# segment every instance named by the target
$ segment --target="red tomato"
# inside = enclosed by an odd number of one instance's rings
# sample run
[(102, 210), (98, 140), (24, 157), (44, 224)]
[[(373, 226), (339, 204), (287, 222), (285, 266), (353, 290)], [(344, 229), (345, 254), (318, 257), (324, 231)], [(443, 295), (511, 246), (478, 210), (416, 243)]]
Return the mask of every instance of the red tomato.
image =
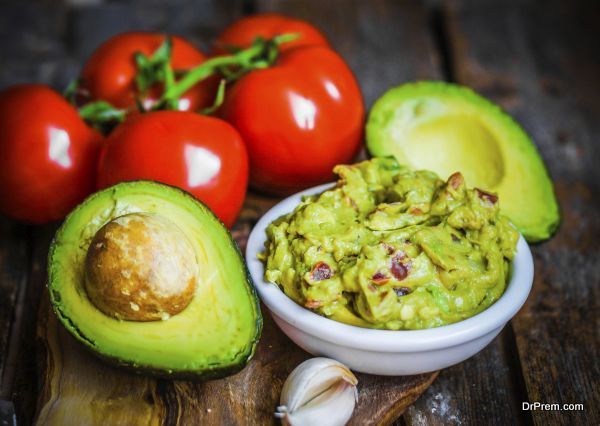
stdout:
[(179, 187), (189, 192), (209, 206), (213, 211), (228, 227), (232, 226), (242, 206), (246, 192), (248, 175), (248, 160), (246, 150), (240, 135), (231, 125), (220, 119), (189, 112), (171, 111), (160, 111), (133, 116), (115, 129), (108, 138), (101, 153), (98, 170), (98, 186), (102, 188), (123, 181), (142, 179), (154, 180)]
[[(130, 108), (135, 106), (135, 100), (139, 95), (135, 82), (137, 71), (134, 56), (137, 51), (150, 57), (165, 40), (166, 35), (157, 33), (132, 32), (117, 35), (108, 40), (97, 49), (88, 60), (81, 73), (82, 87), (89, 90), (92, 100), (104, 100), (119, 108)], [(205, 56), (191, 44), (181, 37), (172, 36), (173, 43), (171, 63), (174, 70), (186, 70), (194, 67), (205, 61)], [(199, 83), (180, 98), (179, 110), (196, 110), (212, 104), (214, 98), (215, 90), (213, 86), (205, 83)], [(149, 92), (143, 95), (143, 103), (146, 108), (150, 107), (161, 94), (162, 87), (153, 87)]]
[(316, 28), (307, 22), (299, 19), (292, 18), (277, 14), (261, 14), (245, 17), (238, 20), (225, 29), (217, 38), (216, 43), (215, 52), (223, 54), (226, 50), (223, 48), (229, 45), (244, 48), (250, 46), (255, 39), (259, 36), (268, 39), (281, 34), (288, 33), (298, 33), (300, 38), (292, 42), (286, 43), (282, 45), (281, 50), (284, 51), (294, 47), (312, 45), (330, 46), (324, 35)]
[(333, 177), (332, 169), (336, 164), (351, 162), (359, 149), (363, 133), (364, 107), (360, 90), (352, 73), (340, 56), (330, 49), (320, 46), (308, 46), (283, 51), (272, 68), (253, 71), (235, 83), (229, 90), (220, 114), (237, 128), (246, 144), (250, 160), (250, 181), (252, 186), (270, 193), (285, 194), (328, 181)]
[(94, 190), (96, 164), (102, 136), (87, 126), (82, 120), (75, 109), (60, 95), (46, 86), (32, 84), (15, 86), (0, 93), (0, 211), (17, 219), (33, 223), (42, 223), (63, 218), (71, 209)]

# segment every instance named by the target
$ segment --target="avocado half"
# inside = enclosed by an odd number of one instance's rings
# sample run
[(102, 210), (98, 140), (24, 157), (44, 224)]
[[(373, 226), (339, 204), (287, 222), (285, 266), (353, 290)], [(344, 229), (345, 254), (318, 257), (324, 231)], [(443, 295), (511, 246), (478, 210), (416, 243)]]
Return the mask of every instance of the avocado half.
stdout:
[[(239, 249), (230, 234), (209, 208), (186, 192), (176, 188), (150, 181), (137, 181), (121, 183), (93, 194), (69, 214), (55, 236), (49, 252), (49, 278), (48, 285), (51, 303), (59, 320), (74, 337), (100, 357), (136, 371), (172, 378), (208, 379), (222, 377), (240, 371), (253, 355), (261, 333), (262, 321), (258, 299)], [(98, 310), (87, 295), (85, 285), (85, 258), (92, 239), (99, 229), (113, 219), (131, 213), (149, 213), (167, 218), (177, 225), (189, 239), (199, 265), (196, 290), (188, 306), (182, 311), (166, 320), (141, 322), (115, 319)]]
[(401, 163), (415, 168), (433, 170), (445, 179), (458, 170), (475, 186), (498, 194), (501, 208), (528, 241), (533, 242), (544, 240), (550, 237), (559, 226), (560, 214), (552, 183), (544, 164), (534, 144), (523, 128), (498, 106), (465, 87), (450, 83), (425, 81), (406, 84), (387, 91), (375, 104), (370, 113), (366, 129), (367, 147), (372, 156), (394, 156)]

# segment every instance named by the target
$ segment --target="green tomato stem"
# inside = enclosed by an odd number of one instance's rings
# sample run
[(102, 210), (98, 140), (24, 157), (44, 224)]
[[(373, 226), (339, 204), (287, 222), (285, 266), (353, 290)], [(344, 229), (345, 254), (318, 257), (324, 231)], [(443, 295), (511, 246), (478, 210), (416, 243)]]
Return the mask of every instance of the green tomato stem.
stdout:
[(225, 93), (226, 79), (221, 79), (218, 88), (215, 100), (212, 105), (201, 110), (200, 113), (205, 115), (209, 115), (214, 113), (223, 103), (225, 97)]
[[(162, 102), (169, 102), (177, 99), (199, 82), (217, 73), (221, 68), (232, 67), (239, 67), (244, 71), (249, 71), (256, 68), (264, 68), (266, 64), (260, 60), (268, 49), (270, 44), (277, 47), (284, 43), (296, 40), (300, 35), (296, 33), (288, 33), (277, 36), (270, 40), (266, 41), (258, 39), (249, 47), (232, 55), (216, 57), (208, 60), (187, 72), (181, 79), (168, 87), (166, 87), (162, 97)], [(271, 65), (275, 60), (277, 55), (270, 55), (269, 61)], [(259, 60), (256, 64), (254, 62)]]

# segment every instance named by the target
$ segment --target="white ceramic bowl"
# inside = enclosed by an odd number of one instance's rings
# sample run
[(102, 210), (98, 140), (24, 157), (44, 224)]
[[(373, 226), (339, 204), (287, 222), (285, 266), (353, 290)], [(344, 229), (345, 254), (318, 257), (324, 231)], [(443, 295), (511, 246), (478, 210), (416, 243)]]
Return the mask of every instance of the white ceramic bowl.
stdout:
[(326, 184), (306, 190), (285, 199), (268, 211), (258, 222), (251, 233), (247, 244), (246, 255), (247, 264), (259, 296), (270, 311), (273, 318), (284, 333), (303, 349), (317, 356), (325, 356), (338, 360), (356, 371), (381, 375), (410, 375), (438, 370), (458, 363), (472, 356), (481, 350), (501, 331), (504, 326), (519, 310), (529, 294), (533, 279), (533, 262), (530, 250), (523, 237), (519, 238), (511, 279), (504, 294), (488, 309), (468, 319), (452, 324), (431, 329), (406, 331), (376, 330), (347, 325), (319, 315), (297, 304), (285, 295), (277, 285), (264, 281), (264, 266), (257, 258), (257, 254), (263, 251), (266, 238), (265, 228), (275, 219), (291, 211), (298, 205), (302, 196), (321, 192), (332, 185)]

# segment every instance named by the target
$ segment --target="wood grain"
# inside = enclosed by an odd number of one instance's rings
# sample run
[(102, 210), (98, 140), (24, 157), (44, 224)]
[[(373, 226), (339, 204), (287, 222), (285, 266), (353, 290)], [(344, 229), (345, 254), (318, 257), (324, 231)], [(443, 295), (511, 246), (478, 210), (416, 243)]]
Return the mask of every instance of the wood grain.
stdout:
[(95, 425), (105, 424), (148, 425), (160, 425), (166, 409), (154, 395), (156, 391), (156, 380), (123, 372), (93, 359), (67, 332), (59, 323), (50, 308), (47, 293), (42, 296), (41, 313), (38, 324), (38, 337), (45, 345), (45, 357), (42, 390), (39, 397), (41, 404), (36, 423), (42, 425), (67, 425), (76, 417), (78, 424)]
[(598, 20), (600, 7), (597, 2), (573, 1), (568, 2), (550, 1), (541, 6), (536, 1), (514, 1), (499, 3), (484, 1), (449, 2), (449, 28), (456, 76), (461, 83), (468, 84), (505, 107), (518, 119), (533, 137), (553, 176), (563, 217), (562, 227), (552, 240), (533, 247), (536, 275), (533, 290), (524, 308), (512, 322), (526, 393), (522, 401), (550, 403), (584, 403), (584, 411), (534, 411), (530, 413), (534, 424), (595, 424), (600, 417), (597, 402), (600, 398), (599, 339), (599, 299), (600, 265), (595, 259), (599, 251), (600, 217), (599, 167), (600, 147), (597, 142), (600, 137), (600, 87), (596, 78), (600, 73)]
[(432, 35), (429, 29), (429, 16), (425, 3), (417, 0), (404, 0), (400, 3), (393, 0), (371, 0), (367, 1), (355, 0), (256, 0), (256, 12), (278, 12), (305, 19), (322, 30), (333, 46), (346, 60), (354, 72), (359, 82), (367, 107), (371, 106), (375, 100), (390, 88), (411, 80), (420, 79), (433, 79), (441, 77), (438, 54), (434, 47)]
[(32, 227), (28, 241), (31, 247), (30, 252), (30, 260), (27, 270), (27, 281), (24, 297), (17, 306), (22, 312), (20, 329), (14, 347), (18, 354), (15, 367), (15, 379), (12, 385), (12, 395), (19, 424), (31, 424), (35, 415), (38, 396), (40, 389), (40, 373), (44, 368), (44, 361), (40, 355), (41, 344), (36, 335), (41, 296), (45, 294), (46, 270), (48, 247), (58, 224), (51, 224), (46, 226)]
[(472, 358), (442, 371), (437, 379), (414, 405), (408, 408), (403, 418), (406, 423), (412, 425), (462, 425), (495, 424), (499, 425), (518, 424), (527, 424), (527, 419), (521, 412), (520, 398), (519, 367), (513, 363), (519, 358), (514, 347), (514, 338), (510, 327), (505, 327), (501, 334), (479, 353)]
[(4, 218), (0, 218), (0, 295), (0, 352), (0, 397), (5, 398), (10, 397), (10, 384), (13, 380), (16, 357), (15, 348), (9, 348), (9, 344), (15, 345), (14, 338), (12, 343), (10, 337), (19, 332), (16, 328), (19, 324), (14, 320), (21, 313), (16, 310), (20, 301), (24, 296), (26, 284), (27, 268), (29, 263), (28, 242), (28, 230), (26, 226), (19, 225), (12, 221)]

